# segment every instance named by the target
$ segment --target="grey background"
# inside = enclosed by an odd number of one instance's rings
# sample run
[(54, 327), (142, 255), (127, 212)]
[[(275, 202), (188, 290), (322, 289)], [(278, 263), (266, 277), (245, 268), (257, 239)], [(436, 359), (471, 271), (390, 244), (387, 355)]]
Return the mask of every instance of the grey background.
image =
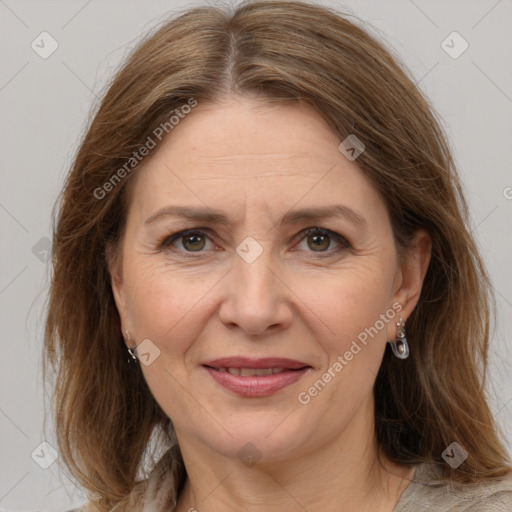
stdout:
[[(203, 2), (151, 1), (32, 1), (0, 0), (0, 39), (2, 51), (0, 73), (1, 151), (0, 220), (2, 245), (0, 271), (1, 354), (0, 361), (0, 510), (62, 510), (85, 501), (59, 469), (59, 460), (44, 470), (31, 456), (44, 439), (55, 448), (51, 420), (44, 429), (44, 400), (40, 366), (43, 328), (43, 309), (47, 279), (47, 257), (51, 210), (96, 97), (128, 51), (145, 32), (174, 12)], [(370, 23), (411, 69), (417, 81), (443, 119), (470, 203), (473, 229), (490, 271), (498, 300), (498, 323), (492, 346), (489, 389), (492, 408), (511, 448), (512, 432), (512, 356), (509, 333), (512, 329), (512, 274), (509, 270), (511, 259), (512, 182), (510, 147), (512, 136), (512, 30), (512, 0), (445, 1), (399, 0), (382, 2), (380, 1), (322, 2), (353, 13)], [(51, 56), (44, 60), (30, 46), (43, 30), (49, 32), (60, 46)], [(447, 54), (440, 44), (455, 30), (470, 44), (467, 50), (455, 59)], [(448, 44), (461, 48), (458, 42)]]

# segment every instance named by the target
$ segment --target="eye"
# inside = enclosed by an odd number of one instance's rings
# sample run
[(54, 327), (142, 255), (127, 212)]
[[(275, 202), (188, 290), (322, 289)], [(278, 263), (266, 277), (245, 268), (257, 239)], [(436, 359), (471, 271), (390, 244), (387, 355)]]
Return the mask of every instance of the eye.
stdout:
[[(311, 252), (318, 253), (324, 253), (328, 256), (346, 249), (350, 248), (350, 245), (346, 239), (337, 233), (329, 230), (317, 227), (307, 229), (301, 233), (302, 237), (300, 240), (306, 242), (307, 248), (311, 249)], [(329, 249), (332, 244), (332, 240), (335, 240), (338, 246), (333, 249)]]
[[(301, 231), (297, 237), (301, 243), (305, 241), (309, 250), (306, 249), (307, 252), (320, 253), (318, 257), (325, 257), (342, 251), (351, 247), (348, 241), (342, 236), (332, 231), (318, 227), (314, 227)], [(160, 250), (170, 249), (177, 251), (182, 250), (191, 256), (187, 257), (195, 257), (192, 253), (201, 253), (205, 247), (208, 240), (211, 243), (210, 237), (205, 234), (211, 230), (204, 228), (197, 228), (178, 232), (164, 238), (158, 245)], [(333, 239), (336, 243), (337, 247), (330, 249)], [(177, 244), (175, 242), (182, 242)]]
[(159, 245), (161, 249), (164, 249), (174, 245), (175, 242), (181, 240), (181, 248), (185, 249), (186, 252), (201, 252), (206, 244), (206, 240), (209, 240), (204, 231), (200, 229), (195, 229), (193, 230), (186, 230), (178, 232), (167, 237)]

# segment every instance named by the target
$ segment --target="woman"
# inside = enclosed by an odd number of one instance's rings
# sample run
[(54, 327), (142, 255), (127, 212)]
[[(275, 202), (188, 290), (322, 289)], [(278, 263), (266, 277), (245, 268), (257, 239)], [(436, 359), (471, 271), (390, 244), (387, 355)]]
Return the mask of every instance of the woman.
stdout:
[(467, 225), (467, 209), (445, 136), (427, 102), (397, 61), (370, 34), (333, 11), (303, 2), (246, 2), (231, 14), (211, 7), (194, 9), (162, 26), (136, 49), (112, 82), (80, 147), (63, 192), (54, 236), (53, 275), (46, 334), (46, 365), (57, 371), (55, 398), (57, 432), (62, 458), (91, 496), (87, 510), (144, 511), (325, 510), (400, 512), (424, 510), (512, 510), (511, 466), (485, 398), (482, 378), (487, 359), (491, 295), (487, 275)]

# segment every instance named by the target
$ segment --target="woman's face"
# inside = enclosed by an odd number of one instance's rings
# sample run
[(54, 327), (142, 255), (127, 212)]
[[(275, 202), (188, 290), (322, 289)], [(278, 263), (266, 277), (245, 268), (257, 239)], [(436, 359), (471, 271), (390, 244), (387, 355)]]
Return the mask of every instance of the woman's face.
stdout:
[[(175, 127), (153, 158), (138, 173), (129, 209), (119, 268), (112, 265), (114, 296), (124, 328), (132, 335), (128, 347), (137, 344), (141, 368), (152, 394), (174, 424), (180, 442), (232, 457), (249, 455), (282, 461), (344, 437), (354, 440), (373, 434), (373, 386), (387, 340), (394, 340), (399, 317), (407, 318), (415, 305), (429, 258), (418, 253), (399, 266), (389, 218), (382, 198), (357, 166), (338, 149), (341, 141), (312, 109), (296, 105), (269, 105), (250, 99), (230, 99), (220, 104), (199, 105)], [(191, 214), (180, 215), (179, 208)]]

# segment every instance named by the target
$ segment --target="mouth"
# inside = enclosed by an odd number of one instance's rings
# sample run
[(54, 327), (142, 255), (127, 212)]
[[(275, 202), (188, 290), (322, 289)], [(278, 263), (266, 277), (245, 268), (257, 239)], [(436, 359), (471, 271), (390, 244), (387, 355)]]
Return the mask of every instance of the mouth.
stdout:
[(278, 358), (253, 359), (236, 357), (238, 358), (226, 358), (210, 361), (202, 365), (214, 380), (223, 387), (240, 396), (247, 397), (263, 397), (271, 395), (301, 379), (312, 367), (302, 362), (295, 360)]
[(233, 375), (238, 375), (244, 377), (259, 376), (263, 376), (281, 373), (285, 371), (298, 371), (282, 368), (235, 368), (231, 367), (227, 368), (220, 367), (222, 368), (209, 367), (220, 372), (227, 372)]

